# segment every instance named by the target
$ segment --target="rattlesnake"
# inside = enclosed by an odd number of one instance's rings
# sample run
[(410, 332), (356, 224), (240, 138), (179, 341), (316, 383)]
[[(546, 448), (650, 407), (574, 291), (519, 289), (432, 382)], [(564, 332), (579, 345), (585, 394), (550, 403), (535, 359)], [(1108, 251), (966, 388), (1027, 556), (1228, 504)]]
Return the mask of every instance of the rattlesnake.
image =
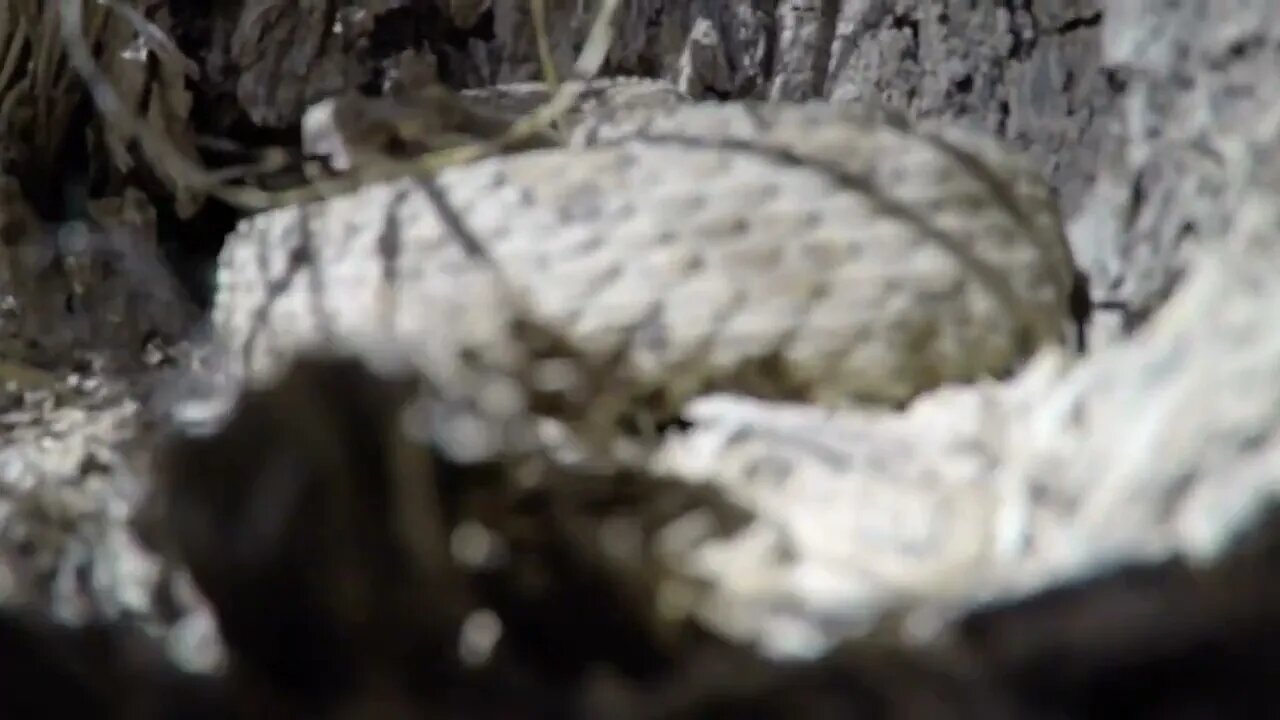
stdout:
[[(1188, 488), (1200, 459), (1175, 453), (1168, 472), (1140, 456), (1158, 451), (1151, 438), (1187, 432), (1166, 409), (1137, 407), (1142, 393), (1162, 393), (1183, 404), (1229, 379), (1205, 364), (1225, 354), (1224, 337), (1206, 330), (1202, 354), (1187, 353), (1188, 338), (1205, 326), (1202, 315), (1158, 321), (1142, 346), (1113, 349), (1078, 367), (1060, 347), (1072, 316), (1073, 261), (1049, 189), (1029, 163), (981, 133), (938, 124), (910, 124), (880, 108), (811, 103), (665, 102), (583, 112), (569, 123), (568, 140), (448, 169), (435, 176), (370, 183), (351, 194), (249, 217), (229, 238), (221, 258), (213, 320), (235, 371), (252, 383), (268, 382), (299, 352), (332, 346), (375, 358), (389, 346), (407, 353), (439, 391), (488, 407), (498, 388), (540, 397), (548, 393), (531, 367), (568, 359), (570, 382), (549, 386), (560, 402), (538, 408), (608, 433), (626, 413), (684, 414), (694, 429), (669, 435), (651, 461), (655, 471), (719, 484), (762, 518), (749, 532), (700, 548), (687, 562), (717, 588), (702, 609), (712, 626), (785, 651), (804, 651), (886, 609), (922, 605), (943, 609), (1047, 582), (1087, 567), (1096, 556), (1116, 558), (1219, 543), (1233, 525), (1220, 515), (1272, 492), (1265, 478), (1244, 479), (1250, 500), (1231, 504), (1219, 490)], [(1220, 291), (1231, 279), (1210, 269), (1174, 313), (1220, 298), (1237, 314), (1254, 300)], [(1100, 392), (1118, 381), (1133, 386), (1127, 402), (1109, 402)], [(1104, 452), (1072, 456), (1094, 429), (1115, 436), (1092, 444)], [(1125, 498), (1151, 495), (1128, 528)], [(1154, 371), (1177, 360), (1200, 369), (1167, 377)], [(1266, 270), (1224, 260), (1234, 277)], [(993, 382), (1034, 356), (1031, 366), (1008, 383)]]
[[(569, 118), (565, 143), (544, 143), (426, 176), (371, 182), (348, 194), (249, 216), (228, 238), (219, 260), (212, 321), (232, 373), (252, 384), (271, 383), (300, 352), (336, 348), (378, 361), (390, 347), (406, 355), (451, 405), (485, 414), (528, 408), (568, 423), (582, 437), (610, 441), (624, 420), (676, 418), (692, 398), (717, 391), (833, 409), (864, 406), (898, 407), (940, 385), (1008, 374), (1039, 349), (1063, 345), (1071, 321), (1074, 266), (1050, 189), (1032, 164), (983, 133), (938, 123), (912, 125), (885, 108), (825, 103), (696, 102), (679, 99), (656, 84), (596, 82), (591, 102)], [(884, 584), (917, 586), (964, 569), (987, 552), (985, 531), (974, 526), (990, 508), (990, 494), (916, 484), (899, 490), (867, 486), (866, 500), (885, 510), (935, 503), (937, 527), (911, 543), (894, 517), (862, 518), (855, 549)], [(402, 133), (428, 149), (444, 135), (466, 135), (459, 112), (423, 119), (431, 103), (408, 103), (410, 121), (399, 122), (386, 100), (376, 100), (373, 113), (332, 102), (309, 118), (309, 149), (358, 167), (388, 149), (388, 134)], [(756, 572), (712, 572), (723, 591), (749, 605), (779, 601), (778, 586), (758, 578), (771, 562), (754, 556), (745, 560)], [(522, 87), (504, 99), (500, 89), (460, 96), (498, 119), (476, 132), (486, 138), (502, 130), (502, 112), (520, 112), (539, 100), (535, 87)], [(731, 633), (762, 625), (717, 595), (714, 624)], [(752, 539), (744, 536), (702, 558), (751, 556)], [(770, 557), (781, 545), (767, 522), (754, 549)], [(803, 483), (810, 449), (794, 449), (793, 481)]]
[[(603, 102), (576, 117), (564, 146), (535, 148), (446, 169), (433, 178), (411, 177), (368, 184), (349, 194), (250, 216), (229, 236), (219, 262), (213, 321), (237, 370), (250, 379), (270, 377), (290, 356), (309, 347), (389, 342), (408, 349), (434, 384), (471, 396), (495, 377), (529, 377), (530, 361), (566, 355), (594, 372), (554, 389), (556, 414), (583, 416), (602, 426), (637, 408), (667, 419), (690, 397), (715, 389), (836, 406), (854, 401), (899, 404), (938, 384), (1006, 373), (1038, 347), (1061, 343), (1071, 316), (1072, 259), (1049, 188), (1029, 163), (982, 133), (939, 125), (912, 127), (883, 109), (822, 103), (680, 102), (658, 91), (655, 102)], [(513, 325), (539, 328), (556, 339), (558, 355), (527, 345)]]

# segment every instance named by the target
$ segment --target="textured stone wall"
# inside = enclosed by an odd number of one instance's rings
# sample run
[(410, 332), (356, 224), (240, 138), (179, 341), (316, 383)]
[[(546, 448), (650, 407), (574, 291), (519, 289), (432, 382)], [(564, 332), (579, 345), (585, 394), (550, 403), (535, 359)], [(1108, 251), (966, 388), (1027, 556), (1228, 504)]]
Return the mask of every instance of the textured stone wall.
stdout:
[(1274, 81), (1280, 66), (1280, 5), (1270, 0), (1244, 0), (1226, 3), (1209, 0), (1139, 0), (1111, 3), (1103, 30), (1103, 59), (1107, 67), (1130, 78), (1116, 121), (1118, 132), (1105, 157), (1097, 183), (1071, 231), (1079, 262), (1090, 272), (1096, 297), (1126, 302), (1140, 319), (1162, 303), (1185, 268), (1186, 250), (1220, 240), (1236, 213), (1245, 190), (1275, 171), (1274, 147), (1280, 108), (1280, 86)]

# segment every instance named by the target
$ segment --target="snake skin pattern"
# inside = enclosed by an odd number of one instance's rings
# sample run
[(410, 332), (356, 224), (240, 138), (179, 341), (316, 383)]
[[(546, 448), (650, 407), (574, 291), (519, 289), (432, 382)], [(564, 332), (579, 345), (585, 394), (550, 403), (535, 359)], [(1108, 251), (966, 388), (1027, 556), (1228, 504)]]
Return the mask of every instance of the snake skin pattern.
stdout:
[[(377, 341), (405, 349), (436, 384), (469, 394), (494, 377), (542, 378), (563, 407), (600, 406), (603, 393), (617, 400), (612, 411), (646, 410), (668, 416), (689, 397), (714, 389), (830, 405), (858, 401), (899, 404), (936, 385), (1008, 372), (1038, 347), (1061, 342), (1070, 321), (1071, 257), (1050, 192), (1033, 167), (982, 134), (942, 126), (913, 128), (879, 110), (823, 104), (662, 103), (602, 111), (576, 124), (568, 145), (493, 157), (437, 174), (369, 184), (349, 194), (250, 216), (230, 235), (220, 259), (213, 319), (235, 367), (251, 379), (270, 375), (295, 353), (318, 345), (354, 348)], [(531, 360), (566, 358), (593, 370), (568, 380), (550, 371), (529, 373)], [(529, 326), (556, 337), (555, 352), (529, 342)]]

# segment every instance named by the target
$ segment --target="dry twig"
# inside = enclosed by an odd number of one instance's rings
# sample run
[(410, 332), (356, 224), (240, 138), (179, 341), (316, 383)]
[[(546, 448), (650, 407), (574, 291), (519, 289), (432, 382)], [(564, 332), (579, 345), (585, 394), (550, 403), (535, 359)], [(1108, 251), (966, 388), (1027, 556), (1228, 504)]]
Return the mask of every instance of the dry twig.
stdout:
[[(318, 199), (352, 189), (362, 183), (417, 173), (432, 173), (449, 166), (471, 162), (493, 154), (552, 127), (577, 101), (587, 81), (597, 74), (613, 41), (613, 22), (620, 0), (604, 0), (581, 53), (574, 65), (572, 78), (558, 85), (547, 102), (513, 125), (507, 133), (493, 140), (426, 154), (409, 162), (388, 160), (374, 164), (351, 177), (319, 181), (300, 189), (276, 192), (227, 184), (224, 173), (215, 173), (188, 158), (165, 137), (151, 131), (123, 104), (108, 78), (98, 66), (85, 40), (82, 0), (60, 0), (60, 29), (62, 42), (71, 65), (85, 82), (97, 108), (124, 137), (136, 140), (148, 160), (186, 185), (248, 210), (256, 210)], [(114, 2), (109, 6), (117, 12), (122, 9)], [(539, 31), (545, 36), (545, 21)], [(531, 0), (538, 6), (542, 0)]]

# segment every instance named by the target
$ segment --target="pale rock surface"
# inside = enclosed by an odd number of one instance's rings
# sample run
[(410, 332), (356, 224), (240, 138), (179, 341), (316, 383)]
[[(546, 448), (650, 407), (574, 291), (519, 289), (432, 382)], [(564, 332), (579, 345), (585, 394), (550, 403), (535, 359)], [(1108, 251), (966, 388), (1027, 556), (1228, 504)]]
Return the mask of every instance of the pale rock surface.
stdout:
[[(1116, 119), (1116, 133), (1107, 148), (1097, 182), (1069, 231), (1077, 258), (1091, 278), (1095, 298), (1127, 304), (1130, 326), (1138, 324), (1162, 304), (1183, 274), (1190, 250), (1203, 244), (1218, 244), (1240, 209), (1241, 191), (1248, 179), (1240, 175), (1251, 157), (1274, 147), (1280, 115), (1280, 88), (1273, 80), (1280, 63), (1280, 6), (1271, 0), (1243, 0), (1227, 3), (1210, 0), (1139, 0), (1108, 5), (1101, 50), (1104, 65), (1129, 79)], [(1103, 341), (1117, 333), (1099, 335)]]
[(920, 397), (902, 414), (873, 410), (824, 411), (727, 396), (699, 398), (686, 411), (693, 428), (669, 437), (654, 465), (691, 479), (718, 483), (762, 515), (755, 535), (706, 549), (700, 571), (715, 578), (727, 592), (710, 616), (780, 653), (813, 651), (830, 632), (862, 632), (885, 611), (916, 608), (916, 619), (1087, 575), (1117, 562), (1180, 556), (1201, 563), (1216, 557), (1277, 494), (1280, 483), (1280, 344), (1273, 310), (1280, 305), (1280, 254), (1259, 248), (1259, 235), (1273, 236), (1280, 225), (1269, 188), (1261, 187), (1246, 199), (1226, 246), (1204, 254), (1176, 296), (1135, 336), (1075, 363), (1058, 351), (1044, 352), (1009, 382), (946, 387)]

